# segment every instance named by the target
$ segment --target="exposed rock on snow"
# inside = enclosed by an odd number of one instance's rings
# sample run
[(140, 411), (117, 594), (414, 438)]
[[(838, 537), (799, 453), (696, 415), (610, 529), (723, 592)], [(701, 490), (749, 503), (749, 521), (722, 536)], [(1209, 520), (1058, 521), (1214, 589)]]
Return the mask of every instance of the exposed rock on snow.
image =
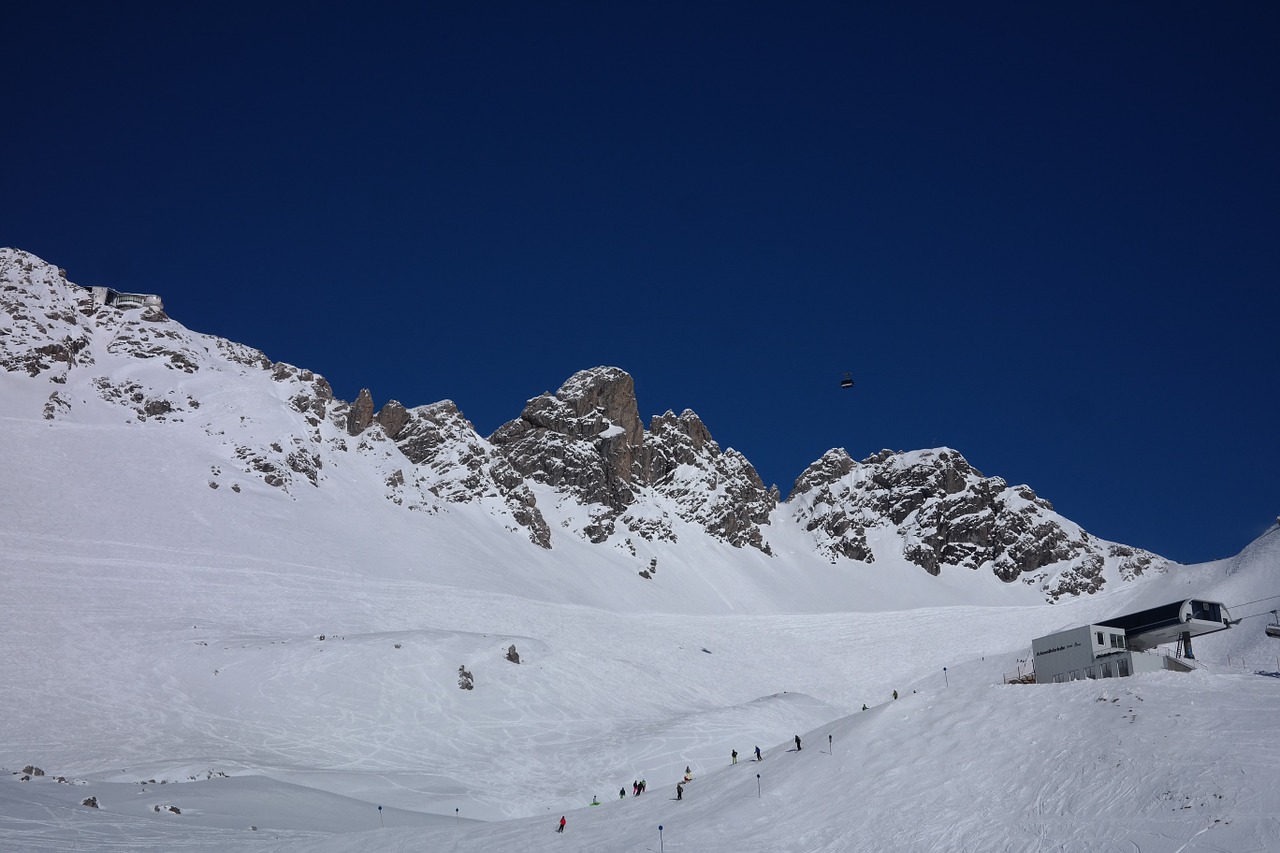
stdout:
[(877, 521), (876, 517), (862, 507), (855, 498), (854, 492), (857, 480), (845, 481), (857, 465), (842, 448), (829, 451), (805, 470), (796, 481), (788, 501), (794, 517), (807, 531), (814, 532), (818, 552), (831, 558), (840, 557), (870, 563), (875, 561), (867, 542), (866, 529)]
[[(369, 473), (385, 499), (408, 510), (439, 514), (453, 504), (481, 505), (505, 528), (551, 549), (551, 530), (536, 495), (551, 492), (561, 528), (597, 544), (608, 542), (642, 561), (635, 542), (676, 543), (685, 531), (772, 555), (767, 533), (776, 525), (796, 525), (811, 535), (814, 551), (830, 562), (904, 559), (935, 575), (952, 566), (992, 572), (1003, 581), (1037, 584), (1049, 598), (1095, 592), (1110, 579), (1125, 581), (1165, 566), (1149, 552), (1095, 539), (1057, 513), (1027, 486), (1011, 487), (1000, 477), (984, 477), (953, 450), (883, 451), (857, 464), (841, 449), (830, 450), (799, 475), (785, 506), (741, 453), (720, 447), (696, 412), (667, 412), (642, 425), (632, 377), (620, 368), (603, 366), (576, 372), (555, 391), (528, 400), (522, 413), (484, 439), (450, 400), (409, 408), (393, 399), (378, 409), (367, 388), (350, 404), (336, 398), (325, 378), (238, 343), (190, 331), (155, 307), (130, 310), (94, 304), (89, 291), (67, 281), (64, 272), (26, 252), (0, 248), (0, 370), (38, 384), (29, 416), (52, 421), (125, 422), (159, 428), (197, 420), (223, 465), (199, 483), (217, 490), (222, 469), (296, 496), (304, 486), (323, 489), (333, 466), (354, 466)], [(232, 483), (226, 497), (241, 492), (241, 483)]]
[(814, 534), (819, 552), (873, 563), (874, 556), (867, 540), (867, 530), (891, 530), (903, 542), (902, 556), (936, 576), (944, 565), (989, 570), (1002, 580), (1039, 584), (1050, 598), (1098, 591), (1103, 586), (1105, 570), (1110, 566), (1120, 578), (1131, 579), (1152, 568), (1162, 569), (1165, 562), (1148, 552), (1098, 540), (1053, 511), (1052, 505), (1026, 486), (1009, 487), (1001, 477), (984, 477), (956, 451), (945, 448), (907, 453), (882, 451), (857, 464), (841, 449), (830, 450), (799, 477), (787, 502), (793, 518)]
[(762, 531), (775, 502), (746, 458), (732, 450), (722, 453), (702, 421), (689, 409), (677, 417), (671, 412), (654, 418), (647, 434), (640, 424), (632, 376), (614, 367), (599, 367), (574, 373), (554, 395), (547, 393), (529, 401), (519, 419), (504, 424), (489, 439), (521, 475), (571, 493), (585, 505), (596, 507), (582, 532), (594, 543), (612, 538), (619, 524), (645, 539), (676, 540), (672, 525), (664, 510), (653, 511), (654, 497), (673, 504), (677, 517), (694, 523), (734, 546), (751, 545), (769, 553)]
[(374, 415), (374, 404), (369, 389), (365, 388), (360, 391), (355, 402), (351, 406), (347, 419), (347, 430), (349, 435), (358, 436), (372, 424)]
[(632, 377), (619, 369), (602, 367), (573, 374), (555, 395), (544, 394), (529, 401), (519, 419), (503, 424), (490, 438), (519, 474), (552, 486), (566, 488), (588, 504), (601, 504), (619, 513), (636, 500), (632, 482), (636, 457), (644, 448)]
[(764, 485), (755, 469), (743, 455), (731, 449), (722, 452), (703, 422), (693, 411), (686, 409), (678, 418), (670, 411), (652, 420), (646, 456), (647, 464), (646, 478), (658, 493), (675, 501), (683, 518), (698, 524), (714, 535), (739, 548), (746, 544), (771, 554), (762, 530), (776, 504), (776, 498)]
[(395, 445), (407, 460), (417, 468), (420, 485), (433, 495), (451, 503), (466, 503), (478, 500), (500, 501), (515, 523), (528, 530), (530, 540), (544, 548), (552, 547), (550, 529), (536, 505), (536, 499), (522, 478), (489, 442), (480, 437), (452, 401), (447, 400), (405, 411), (399, 404), (384, 406), (377, 421), (385, 428), (384, 418), (393, 425)]

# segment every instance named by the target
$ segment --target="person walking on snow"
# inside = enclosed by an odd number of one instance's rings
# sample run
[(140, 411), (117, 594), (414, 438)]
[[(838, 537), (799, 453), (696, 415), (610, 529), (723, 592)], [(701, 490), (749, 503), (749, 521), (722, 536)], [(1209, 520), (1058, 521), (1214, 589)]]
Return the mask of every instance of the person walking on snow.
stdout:
[(762, 761), (762, 756), (760, 748), (757, 745), (755, 748), (755, 753), (757, 762)]
[(678, 783), (676, 787), (677, 797), (677, 801), (682, 800), (683, 790), (683, 783)]
[(566, 819), (563, 815), (559, 822), (557, 830), (558, 833), (563, 833), (565, 828), (566, 823)]
[(801, 739), (797, 734), (794, 739), (796, 746), (797, 752), (801, 750)]
[(731, 764), (737, 764), (737, 755), (736, 749), (731, 751)]

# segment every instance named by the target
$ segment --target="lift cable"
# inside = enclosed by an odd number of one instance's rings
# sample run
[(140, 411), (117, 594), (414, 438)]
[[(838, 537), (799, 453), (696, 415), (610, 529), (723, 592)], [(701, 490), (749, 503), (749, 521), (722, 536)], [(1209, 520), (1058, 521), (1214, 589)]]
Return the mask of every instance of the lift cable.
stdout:
[[(1233, 610), (1238, 607), (1242, 607), (1262, 602), (1280, 599), (1280, 595), (1274, 595), (1268, 597), (1262, 598), (1236, 605), (1229, 606), (1228, 611)], [(1232, 621), (1238, 622), (1248, 618), (1252, 618), (1256, 616), (1267, 615), (1272, 612), (1268, 610), (1260, 613), (1238, 618)]]

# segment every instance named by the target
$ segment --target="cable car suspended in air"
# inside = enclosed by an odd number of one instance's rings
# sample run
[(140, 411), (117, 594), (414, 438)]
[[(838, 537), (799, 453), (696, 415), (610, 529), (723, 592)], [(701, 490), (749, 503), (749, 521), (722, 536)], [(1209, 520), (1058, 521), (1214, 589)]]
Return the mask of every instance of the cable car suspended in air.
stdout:
[(855, 384), (850, 372), (845, 372), (839, 386), (846, 389), (853, 387)]
[(1270, 623), (1266, 626), (1265, 632), (1268, 637), (1280, 639), (1280, 615), (1277, 610), (1271, 611), (1274, 621)]

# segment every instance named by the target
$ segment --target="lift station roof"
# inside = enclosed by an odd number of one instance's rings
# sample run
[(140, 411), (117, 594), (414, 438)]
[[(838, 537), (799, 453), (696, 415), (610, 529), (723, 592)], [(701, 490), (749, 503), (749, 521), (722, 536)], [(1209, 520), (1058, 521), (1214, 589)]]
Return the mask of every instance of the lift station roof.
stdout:
[(1230, 627), (1227, 608), (1219, 602), (1188, 599), (1094, 623), (1101, 626), (1120, 628), (1125, 631), (1127, 646), (1133, 650), (1146, 650), (1162, 644), (1175, 642), (1186, 632), (1193, 637), (1224, 630)]

